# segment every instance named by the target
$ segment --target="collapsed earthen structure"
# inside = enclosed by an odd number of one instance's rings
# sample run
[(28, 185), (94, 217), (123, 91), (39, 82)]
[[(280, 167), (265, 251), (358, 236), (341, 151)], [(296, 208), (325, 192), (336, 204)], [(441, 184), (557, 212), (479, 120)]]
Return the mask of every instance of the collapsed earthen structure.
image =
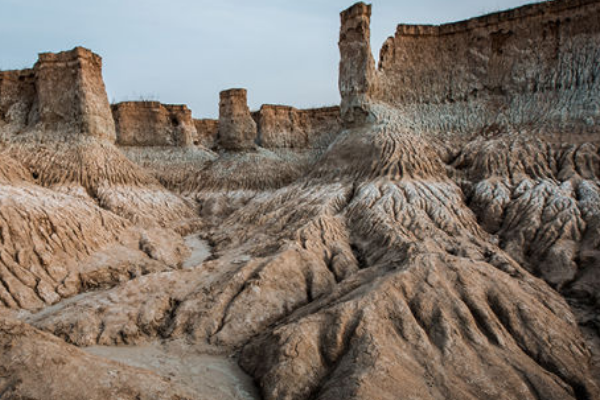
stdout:
[(247, 103), (247, 91), (244, 89), (230, 89), (220, 93), (219, 114), (219, 126), (218, 141), (220, 146), (227, 150), (241, 150), (254, 148), (257, 135), (257, 129), (256, 124), (252, 118)]
[[(243, 89), (222, 92), (219, 120), (193, 120), (187, 107), (137, 102), (109, 106), (101, 75), (101, 59), (86, 49), (43, 55), (33, 69), (0, 73), (0, 399), (265, 399), (269, 400), (408, 399), (513, 399), (594, 400), (600, 398), (600, 106), (599, 0), (557, 0), (441, 26), (399, 26), (395, 36), (386, 40), (377, 66), (370, 50), (371, 7), (361, 2), (341, 13), (340, 50), (340, 107), (306, 110), (268, 104), (252, 114)], [(204, 386), (204, 378), (217, 368), (200, 355), (234, 359), (257, 385), (245, 384), (231, 371)]]
[(124, 102), (112, 105), (112, 111), (116, 126), (117, 136), (117, 144), (123, 146), (177, 146), (181, 147), (193, 145), (197, 137), (196, 128), (191, 111), (184, 105), (165, 105), (158, 102), (149, 101), (139, 102)]
[[(339, 106), (308, 109), (298, 109), (293, 107), (280, 105), (262, 105), (259, 111), (249, 112), (243, 88), (230, 91), (225, 91), (223, 95), (226, 99), (222, 102), (223, 138), (219, 135), (219, 120), (209, 119), (193, 119), (191, 112), (185, 105), (167, 105), (151, 101), (130, 101), (111, 105), (116, 126), (117, 146), (139, 146), (143, 147), (164, 146), (183, 147), (193, 145), (205, 147), (211, 149), (251, 146), (255, 145), (270, 149), (286, 148), (309, 149), (326, 145), (342, 130)], [(252, 127), (248, 114), (249, 114), (257, 127)], [(231, 110), (232, 106), (242, 111)], [(231, 116), (240, 114), (244, 117)]]
[(101, 72), (102, 66), (101, 58), (87, 49), (79, 47), (67, 52), (40, 54), (38, 61), (32, 70), (0, 72), (0, 102), (2, 106), (2, 118), (4, 123), (15, 129), (23, 129), (28, 126), (34, 126), (42, 130), (57, 132), (62, 136), (81, 135), (103, 139), (114, 142), (116, 137), (114, 122), (111, 115), (106, 92)]
[(383, 103), (402, 110), (411, 129), (441, 134), (477, 135), (484, 131), (512, 130), (568, 132), (581, 140), (594, 140), (598, 133), (598, 103), (599, 83), (597, 67), (591, 66), (600, 56), (598, 42), (600, 27), (597, 20), (599, 4), (593, 0), (553, 1), (530, 5), (514, 10), (483, 16), (462, 22), (438, 26), (422, 25), (399, 25), (394, 36), (389, 38), (382, 47), (377, 68), (371, 54), (369, 27), (370, 7), (361, 3), (351, 8), (342, 15), (340, 82), (343, 112), (349, 121), (359, 109), (359, 114), (368, 113), (367, 103)]
[(329, 143), (341, 130), (341, 123), (339, 107), (330, 107), (300, 110), (293, 107), (277, 105), (263, 105), (258, 112), (253, 113), (258, 129), (257, 143), (266, 148), (291, 148), (306, 149), (321, 146), (325, 143)]

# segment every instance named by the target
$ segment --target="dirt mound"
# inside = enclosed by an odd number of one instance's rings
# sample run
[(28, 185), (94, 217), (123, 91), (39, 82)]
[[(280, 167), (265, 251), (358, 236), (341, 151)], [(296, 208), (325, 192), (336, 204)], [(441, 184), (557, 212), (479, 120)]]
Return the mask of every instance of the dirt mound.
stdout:
[(32, 134), (32, 137), (20, 138), (9, 143), (6, 150), (26, 166), (39, 184), (60, 192), (71, 194), (96, 201), (100, 206), (130, 220), (136, 224), (144, 226), (174, 226), (183, 220), (195, 218), (191, 204), (165, 189), (158, 181), (129, 160), (112, 144), (94, 139), (85, 139), (66, 141), (41, 140)]
[[(163, 276), (141, 278), (63, 309), (32, 316), (31, 322), (72, 342), (89, 346), (101, 338), (101, 343), (135, 342), (154, 336), (169, 338), (186, 337), (228, 349), (241, 348), (241, 364), (260, 384), (264, 398), (388, 398), (400, 392), (423, 398), (477, 398), (483, 393), (492, 398), (531, 397), (563, 399), (592, 398), (599, 393), (588, 366), (592, 357), (578, 329), (577, 322), (564, 300), (510, 257), (512, 251), (480, 227), (467, 197), (451, 177), (469, 178), (469, 162), (494, 165), (494, 156), (482, 155), (472, 148), (456, 164), (461, 167), (452, 173), (426, 138), (397, 131), (385, 121), (366, 132), (364, 127), (344, 132), (323, 157), (314, 174), (278, 190), (254, 196), (211, 232), (216, 260), (205, 263), (200, 271), (173, 272)], [(363, 163), (343, 158), (351, 153), (374, 155)], [(521, 224), (535, 230), (535, 219)], [(340, 175), (324, 173), (329, 168)], [(165, 278), (172, 283), (164, 290)]]
[(103, 209), (87, 199), (53, 191), (35, 184), (25, 168), (2, 152), (0, 159), (0, 237), (2, 244), (0, 259), (0, 303), (8, 308), (39, 309), (86, 290), (101, 286), (111, 286), (140, 275), (177, 267), (185, 255), (185, 247), (180, 237), (173, 232), (171, 243), (165, 243), (161, 237), (168, 232), (145, 231), (133, 227), (129, 221)]
[[(0, 132), (6, 135), (0, 155), (0, 354), (0, 398), (194, 398), (187, 389), (201, 397), (251, 395), (252, 388), (239, 391), (239, 371), (218, 390), (202, 385), (199, 352), (233, 358), (253, 378), (263, 399), (516, 399), (588, 400), (600, 398), (600, 153), (597, 142), (595, 112), (597, 41), (598, 0), (556, 1), (445, 26), (400, 26), (395, 37), (387, 41), (377, 69), (370, 53), (370, 6), (360, 3), (342, 13), (340, 83), (342, 120), (320, 145), (302, 150), (287, 146), (296, 127), (284, 121), (294, 110), (279, 108), (266, 126), (253, 122), (243, 89), (223, 92), (216, 153), (202, 147), (170, 148), (116, 148), (99, 78), (100, 58), (80, 48), (66, 54), (43, 56), (34, 70), (0, 74)], [(86, 354), (74, 347), (99, 346), (108, 357), (148, 362), (139, 370)], [(65, 86), (70, 103), (89, 91), (92, 106), (68, 113), (54, 89)], [(93, 72), (96, 79), (51, 79), (53, 71), (68, 66)], [(553, 53), (544, 46), (537, 64), (524, 43), (545, 44), (559, 39)], [(451, 51), (458, 37), (469, 43), (466, 63), (449, 63), (464, 51)], [(186, 243), (172, 228), (196, 231)], [(256, 145), (256, 134), (265, 133), (270, 150)], [(519, 75), (520, 68), (535, 65), (533, 75)], [(48, 105), (37, 111), (35, 102)]]
[(65, 343), (56, 337), (38, 331), (26, 324), (3, 316), (0, 320), (0, 346), (3, 350), (0, 354), (0, 391), (5, 399), (68, 399), (73, 398), (99, 399), (116, 398), (126, 400), (142, 399), (191, 400), (199, 398), (183, 388), (154, 373), (141, 369), (131, 367), (88, 354)]

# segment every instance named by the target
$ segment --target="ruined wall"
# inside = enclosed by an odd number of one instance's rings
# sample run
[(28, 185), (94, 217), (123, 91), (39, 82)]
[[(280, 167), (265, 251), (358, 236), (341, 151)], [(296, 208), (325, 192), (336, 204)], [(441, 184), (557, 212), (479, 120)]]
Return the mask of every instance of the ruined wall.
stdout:
[(342, 14), (340, 83), (343, 105), (360, 103), (366, 96), (370, 102), (383, 102), (406, 112), (407, 123), (418, 129), (435, 132), (470, 132), (499, 129), (544, 129), (591, 136), (600, 129), (600, 0), (558, 0), (523, 7), (452, 24), (437, 26), (399, 25), (395, 35), (386, 41), (381, 51), (379, 67), (375, 74), (371, 73), (371, 63), (363, 61), (367, 47), (369, 8), (361, 3)]
[(73, 50), (59, 53), (41, 53), (34, 68), (35, 72), (40, 122), (45, 130), (69, 132), (115, 141), (115, 128), (102, 76), (102, 58), (85, 48), (78, 47)]
[(28, 124), (29, 116), (36, 98), (35, 79), (34, 71), (30, 69), (25, 70), (5, 71), (0, 72), (0, 126), (10, 125), (16, 131), (23, 128)]
[(241, 150), (254, 148), (257, 135), (257, 127), (250, 113), (247, 103), (247, 91), (244, 89), (230, 89), (220, 93), (219, 114), (219, 126), (218, 143), (223, 149), (232, 150)]
[(361, 2), (340, 13), (342, 22), (339, 43), (340, 54), (339, 81), (339, 88), (341, 96), (341, 113), (346, 124), (363, 123), (367, 115), (366, 106), (375, 93), (377, 84), (375, 65), (370, 46), (370, 28), (371, 6)]
[(263, 105), (260, 110), (252, 114), (258, 126), (258, 144), (266, 148), (317, 148), (327, 144), (341, 129), (340, 107), (330, 107), (300, 110), (290, 106), (274, 105)]
[(219, 129), (219, 121), (214, 119), (195, 119), (194, 122), (197, 134), (194, 140), (194, 144), (201, 145), (210, 149), (215, 147), (217, 142), (217, 138)]
[(137, 102), (124, 102), (113, 105), (112, 110), (117, 132), (117, 144), (125, 146), (191, 146), (196, 136), (196, 130), (191, 111), (184, 105), (165, 105), (158, 102), (148, 101), (141, 101)]
[(57, 53), (41, 53), (33, 69), (0, 72), (0, 128), (5, 137), (27, 128), (47, 131), (54, 138), (68, 139), (74, 136), (88, 136), (111, 141), (115, 141), (115, 129), (102, 76), (102, 61), (100, 57), (89, 50), (77, 46), (74, 50)]

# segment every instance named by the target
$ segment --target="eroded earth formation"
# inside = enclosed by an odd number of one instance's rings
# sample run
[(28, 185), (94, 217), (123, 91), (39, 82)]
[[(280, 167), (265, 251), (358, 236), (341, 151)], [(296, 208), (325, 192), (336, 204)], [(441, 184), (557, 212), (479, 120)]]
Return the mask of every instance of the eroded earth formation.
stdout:
[(402, 26), (384, 43), (377, 65), (370, 47), (370, 6), (360, 2), (342, 13), (339, 45), (341, 106), (306, 110), (269, 104), (252, 113), (244, 88), (221, 92), (218, 120), (194, 120), (188, 107), (148, 102), (109, 104), (102, 78), (102, 59), (87, 49), (41, 54), (33, 69), (0, 72), (0, 399), (143, 399), (388, 400), (395, 399), (600, 399), (600, 0), (555, 0), (441, 26)]

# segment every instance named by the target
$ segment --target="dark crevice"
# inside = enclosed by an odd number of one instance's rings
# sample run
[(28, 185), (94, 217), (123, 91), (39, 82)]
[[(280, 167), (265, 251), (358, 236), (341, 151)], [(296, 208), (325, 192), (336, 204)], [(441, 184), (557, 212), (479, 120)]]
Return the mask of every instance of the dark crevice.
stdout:
[(330, 381), (338, 368), (345, 358), (349, 351), (351, 342), (362, 319), (362, 312), (358, 315), (355, 315), (346, 325), (344, 329), (341, 346), (337, 353), (337, 357), (333, 360), (329, 360), (328, 357), (323, 355), (327, 353), (326, 349), (331, 347), (329, 343), (324, 342), (328, 339), (322, 337), (319, 344), (319, 350), (322, 356), (321, 358), (324, 362), (327, 373), (323, 376), (321, 378), (318, 383), (307, 397), (307, 400), (317, 400), (328, 382)]
[(359, 270), (365, 269), (369, 267), (367, 259), (365, 252), (359, 245), (355, 243), (351, 243), (350, 246), (352, 252), (357, 262)]
[(493, 344), (497, 346), (501, 346), (501, 343), (499, 339), (497, 334), (484, 314), (482, 310), (480, 310), (470, 299), (464, 298), (462, 300), (469, 310), (474, 320), (479, 331)]
[[(176, 318), (177, 312), (182, 302), (181, 300), (174, 299), (170, 298), (169, 301), (169, 307), (164, 315), (163, 322), (159, 328), (158, 333), (162, 338), (166, 338), (170, 336), (172, 324), (174, 323)], [(146, 334), (150, 335), (153, 333), (148, 331), (142, 325), (138, 323), (138, 324)]]
[(565, 376), (560, 367), (555, 364), (552, 360), (545, 359), (544, 355), (529, 348), (526, 343), (526, 339), (515, 328), (509, 316), (509, 311), (503, 307), (500, 300), (492, 295), (488, 295), (488, 303), (490, 307), (505, 328), (513, 338), (520, 350), (545, 371), (571, 387), (575, 395), (577, 400), (591, 400), (591, 395), (586, 386), (571, 376)]

